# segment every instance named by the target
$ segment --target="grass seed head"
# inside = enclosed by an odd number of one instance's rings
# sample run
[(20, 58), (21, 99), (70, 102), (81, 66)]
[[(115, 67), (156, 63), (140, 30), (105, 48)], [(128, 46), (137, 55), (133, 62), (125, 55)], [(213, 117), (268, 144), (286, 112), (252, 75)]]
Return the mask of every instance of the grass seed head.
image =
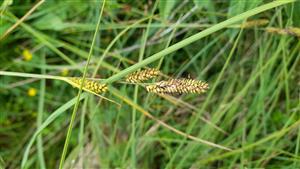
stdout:
[(143, 71), (137, 71), (131, 74), (130, 74), (126, 77), (126, 81), (132, 83), (137, 83), (148, 80), (155, 77), (159, 75), (160, 71), (156, 69), (150, 68), (152, 69), (141, 70)]
[(269, 23), (269, 20), (265, 19), (258, 19), (256, 20), (251, 20), (246, 22), (241, 25), (242, 28), (249, 28), (257, 26), (263, 26)]
[(183, 78), (181, 79), (172, 79), (165, 81), (156, 82), (155, 84), (149, 85), (146, 86), (146, 90), (149, 92), (156, 93), (175, 94), (176, 93), (180, 94), (187, 93), (198, 93), (198, 94), (206, 92), (206, 91), (208, 88), (208, 84), (204, 82), (192, 79), (187, 79)]
[(283, 35), (290, 35), (295, 36), (299, 38), (300, 38), (300, 28), (296, 27), (291, 27), (283, 29), (279, 28), (272, 27), (268, 27), (267, 29), (266, 27), (266, 31), (269, 33), (273, 33)]
[[(107, 86), (106, 84), (102, 84), (92, 80), (85, 79), (85, 81), (83, 85), (83, 89), (88, 91), (92, 91), (98, 94), (106, 91), (107, 90)], [(73, 77), (68, 79), (75, 84), (74, 86), (78, 88), (79, 88), (82, 82), (82, 78)]]

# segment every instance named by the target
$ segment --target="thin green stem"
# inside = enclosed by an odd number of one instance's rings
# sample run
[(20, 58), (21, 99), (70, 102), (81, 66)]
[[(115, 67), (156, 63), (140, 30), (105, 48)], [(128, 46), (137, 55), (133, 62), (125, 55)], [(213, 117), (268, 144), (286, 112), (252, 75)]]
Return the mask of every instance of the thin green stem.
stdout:
[(122, 35), (123, 35), (129, 30), (140, 23), (145, 21), (151, 18), (152, 17), (148, 17), (137, 21), (131, 25), (129, 26), (118, 34), (111, 42), (107, 48), (106, 48), (97, 64), (97, 65), (93, 73), (92, 77), (95, 77), (105, 57), (108, 53), (109, 51), (112, 47)]
[(43, 74), (44, 75), (38, 74), (25, 73), (17, 72), (12, 72), (4, 71), (0, 71), (0, 75), (11, 76), (24, 77), (44, 79), (50, 79), (61, 80), (65, 80), (65, 77), (55, 76), (51, 75), (47, 75)]
[[(40, 82), (40, 90), (38, 107), (37, 124), (37, 128), (40, 128), (42, 124), (43, 118), (44, 102), (45, 88), (46, 82), (45, 84), (45, 79), (42, 79)], [(41, 169), (46, 169), (45, 161), (43, 151), (43, 143), (42, 134), (40, 134), (37, 138), (37, 145), (38, 157)], [(42, 63), (45, 64), (45, 57), (43, 54), (42, 59)], [(41, 73), (43, 74), (47, 73), (45, 71), (45, 69), (41, 69)]]
[[(131, 168), (136, 168), (136, 147), (136, 111), (137, 111), (135, 107), (133, 107), (132, 112), (132, 128), (130, 140), (131, 140)], [(151, 22), (152, 24), (152, 18), (156, 9), (158, 2), (157, 0), (152, 10), (151, 16), (148, 22), (148, 26), (146, 30), (143, 34), (143, 38), (142, 38), (140, 51), (139, 56), (139, 62), (142, 61), (144, 56), (147, 39), (149, 33)], [(139, 86), (137, 85), (135, 85), (134, 94), (134, 103), (137, 104), (138, 100), (138, 92)]]
[(88, 68), (92, 54), (94, 45), (96, 40), (97, 35), (100, 25), (100, 23), (104, 8), (105, 4), (105, 0), (104, 0), (102, 4), (102, 6), (99, 17), (98, 22), (96, 26), (95, 32), (93, 38), (86, 64), (84, 69), (82, 82), (80, 85), (80, 86), (77, 97), (76, 103), (73, 110), (70, 123), (68, 129), (63, 150), (62, 155), (60, 160), (59, 169), (62, 169), (64, 164), (65, 159), (68, 148), (69, 143), (72, 132), (73, 127), (75, 119), (77, 113), (76, 113), (78, 108), (80, 99), (80, 94), (81, 96), (83, 86), (86, 76)]
[(86, 166), (85, 165), (84, 147), (85, 140), (84, 138), (85, 122), (85, 117), (87, 110), (87, 108), (88, 98), (84, 100), (83, 106), (81, 114), (80, 123), (79, 136), (79, 140), (78, 138), (80, 149), (80, 151), (79, 155), (81, 159), (82, 157), (82, 167)]

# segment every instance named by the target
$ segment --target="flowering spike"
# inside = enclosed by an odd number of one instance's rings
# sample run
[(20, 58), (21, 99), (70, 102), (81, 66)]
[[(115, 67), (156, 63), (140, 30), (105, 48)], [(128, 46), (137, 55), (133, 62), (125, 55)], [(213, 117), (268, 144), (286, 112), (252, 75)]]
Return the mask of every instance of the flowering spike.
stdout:
[[(83, 90), (90, 91), (94, 92), (98, 94), (106, 91), (107, 89), (107, 88), (106, 84), (102, 84), (92, 80), (85, 79), (85, 81), (83, 85)], [(70, 77), (72, 78), (68, 78), (72, 83), (75, 87), (79, 88), (82, 82), (82, 78), (74, 77)]]
[(159, 75), (160, 71), (156, 69), (150, 68), (152, 69), (141, 70), (143, 71), (137, 71), (131, 74), (130, 74), (126, 77), (126, 81), (132, 83), (138, 83), (143, 81), (148, 80), (155, 77)]
[(204, 82), (192, 79), (189, 79), (183, 78), (181, 79), (169, 79), (171, 80), (157, 82), (154, 84), (146, 86), (146, 89), (148, 92), (159, 93), (171, 94), (176, 93), (182, 94), (183, 93), (199, 93), (197, 94), (204, 93), (208, 88), (208, 84)]
[(266, 27), (266, 31), (269, 33), (272, 33), (284, 35), (290, 35), (295, 36), (299, 38), (300, 38), (300, 28), (296, 27), (291, 27), (284, 29), (272, 27), (268, 27), (267, 29)]

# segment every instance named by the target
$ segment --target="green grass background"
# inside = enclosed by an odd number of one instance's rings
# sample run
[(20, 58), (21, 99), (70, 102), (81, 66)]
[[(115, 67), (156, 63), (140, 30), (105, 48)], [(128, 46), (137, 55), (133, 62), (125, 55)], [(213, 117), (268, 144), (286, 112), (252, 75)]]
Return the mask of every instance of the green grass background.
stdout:
[[(171, 168), (286, 168), (295, 169), (300, 168), (299, 148), (300, 144), (300, 42), (298, 37), (267, 33), (264, 27), (275, 27), (279, 28), (300, 27), (300, 2), (281, 1), (248, 0), (213, 1), (203, 0), (118, 1), (106, 0), (101, 16), (103, 1), (81, 0), (48, 0), (43, 3), (7, 36), (0, 40), (0, 71), (5, 72), (11, 71), (18, 72), (14, 77), (4, 73), (0, 74), (0, 168)], [(173, 77), (190, 77), (208, 82), (211, 88), (204, 95), (191, 94), (168, 96), (160, 96), (148, 93), (143, 87), (123, 83), (123, 77), (133, 71), (146, 67), (159, 68), (166, 75)], [(87, 93), (79, 95), (77, 90), (64, 81), (48, 79), (46, 75), (62, 76), (62, 71), (68, 69), (68, 76), (82, 76), (99, 78), (110, 84), (110, 89), (103, 96), (118, 102), (121, 106)], [(0, 36), (37, 3), (33, 1), (4, 0), (1, 4)], [(233, 149), (228, 151), (197, 142), (177, 134), (153, 120), (148, 118), (142, 112), (148, 112), (158, 119), (179, 130), (194, 136)], [(244, 20), (269, 19), (268, 25), (246, 28), (230, 27), (234, 24), (241, 24)], [(30, 61), (22, 60), (22, 52), (25, 48), (31, 50), (33, 57)], [(21, 73), (41, 74), (42, 79), (21, 77)], [(26, 95), (29, 88), (37, 89), (37, 95), (33, 97)], [(66, 159), (62, 161), (64, 146)], [(85, 69), (89, 57), (91, 62)], [(71, 115), (74, 120), (70, 128)], [(67, 131), (71, 139), (66, 139)], [(99, 30), (95, 29), (99, 21)], [(65, 142), (69, 145), (66, 150)]]

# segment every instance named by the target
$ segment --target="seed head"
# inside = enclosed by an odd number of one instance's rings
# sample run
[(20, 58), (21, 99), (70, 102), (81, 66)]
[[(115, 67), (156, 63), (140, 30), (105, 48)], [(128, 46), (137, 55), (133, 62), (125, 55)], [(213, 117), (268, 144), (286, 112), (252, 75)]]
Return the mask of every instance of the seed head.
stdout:
[(249, 28), (257, 26), (261, 26), (265, 25), (269, 23), (269, 20), (265, 19), (258, 19), (256, 20), (251, 20), (246, 22), (242, 24), (241, 25), (242, 28)]
[[(102, 84), (92, 80), (85, 79), (85, 81), (83, 85), (83, 90), (90, 91), (94, 92), (98, 94), (106, 91), (107, 89), (107, 88), (106, 84)], [(70, 77), (72, 78), (68, 78), (72, 83), (75, 87), (79, 88), (82, 82), (82, 78), (74, 77)]]
[(267, 29), (266, 27), (266, 31), (269, 33), (274, 33), (284, 35), (290, 35), (295, 36), (299, 38), (300, 38), (300, 28), (296, 27), (291, 27), (284, 29), (272, 27), (268, 27)]
[(143, 71), (137, 71), (131, 74), (130, 74), (126, 77), (126, 81), (132, 83), (138, 83), (143, 81), (148, 80), (155, 77), (159, 75), (160, 71), (156, 69), (150, 68), (152, 69), (141, 70)]
[(180, 93), (178, 94), (187, 93), (199, 93), (197, 94), (204, 93), (208, 88), (208, 84), (204, 82), (192, 79), (188, 79), (182, 78), (180, 79), (169, 79), (171, 80), (157, 82), (154, 84), (146, 86), (146, 90), (149, 92), (158, 93), (169, 94)]

